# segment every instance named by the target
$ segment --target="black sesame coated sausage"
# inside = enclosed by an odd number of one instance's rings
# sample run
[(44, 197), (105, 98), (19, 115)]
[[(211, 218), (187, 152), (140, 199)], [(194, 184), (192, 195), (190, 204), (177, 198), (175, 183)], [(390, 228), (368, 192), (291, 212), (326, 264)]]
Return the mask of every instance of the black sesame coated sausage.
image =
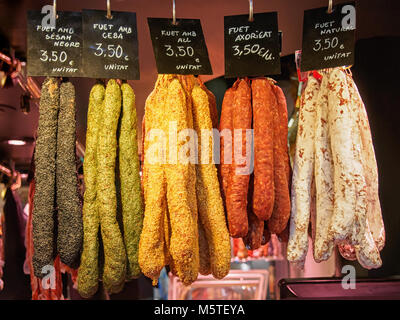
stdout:
[(76, 168), (76, 153), (75, 149), (76, 141), (75, 93), (74, 85), (69, 82), (63, 82), (60, 87), (60, 103), (58, 119), (57, 138), (56, 177), (56, 187), (57, 191), (56, 195), (58, 210), (58, 223), (57, 246), (61, 261), (65, 264), (73, 268), (78, 267), (83, 238), (83, 227), (81, 205), (79, 197), (78, 182)]
[(57, 132), (57, 119), (59, 104), (59, 85), (56, 78), (46, 78), (42, 86), (39, 110), (39, 120), (34, 159), (35, 157), (35, 177), (36, 189), (34, 197), (33, 224), (33, 240), (34, 246), (33, 263), (35, 276), (41, 278), (46, 274), (42, 274), (42, 268), (48, 265), (52, 265), (55, 251), (54, 244), (54, 219), (56, 156)]

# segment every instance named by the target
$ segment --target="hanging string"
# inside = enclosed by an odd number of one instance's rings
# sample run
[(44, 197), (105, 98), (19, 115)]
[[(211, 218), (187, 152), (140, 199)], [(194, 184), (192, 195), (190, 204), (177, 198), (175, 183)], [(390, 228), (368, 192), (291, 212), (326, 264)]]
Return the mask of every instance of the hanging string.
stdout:
[(175, 0), (172, 0), (172, 17), (173, 19), (172, 24), (175, 25), (176, 25), (176, 13)]
[(253, 14), (253, 0), (249, 0), (249, 20), (251, 23), (254, 19)]
[(334, 0), (329, 0), (328, 8), (327, 13), (330, 14), (332, 13), (333, 1)]
[(111, 0), (107, 0), (107, 19), (111, 19), (113, 18), (111, 14), (110, 1)]

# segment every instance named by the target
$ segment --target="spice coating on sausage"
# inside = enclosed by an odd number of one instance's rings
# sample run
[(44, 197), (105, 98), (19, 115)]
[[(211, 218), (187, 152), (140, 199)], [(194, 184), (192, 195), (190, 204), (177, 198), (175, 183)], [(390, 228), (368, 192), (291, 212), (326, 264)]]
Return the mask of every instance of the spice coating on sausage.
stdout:
[(73, 268), (79, 267), (79, 260), (82, 246), (83, 236), (83, 226), (81, 206), (79, 195), (76, 165), (76, 130), (75, 89), (71, 82), (66, 82), (61, 84), (60, 89), (60, 105), (58, 117), (57, 146), (56, 169), (56, 198), (58, 209), (58, 223), (57, 246), (61, 262)]
[(280, 234), (285, 228), (290, 216), (289, 176), (288, 163), (289, 165), (287, 142), (287, 134), (288, 130), (286, 101), (283, 95), (282, 99), (280, 92), (277, 99), (275, 95), (275, 102), (273, 106), (274, 149), (274, 182), (275, 198), (273, 212), (270, 219), (268, 221), (268, 226), (271, 233)]
[(207, 275), (211, 274), (211, 264), (209, 247), (205, 231), (202, 223), (200, 221), (198, 224), (199, 246), (199, 273), (202, 275)]
[[(160, 136), (159, 138), (154, 130), (163, 130), (163, 125), (165, 105), (168, 87), (166, 76), (160, 75), (158, 78), (155, 89), (149, 96), (146, 101), (145, 116), (146, 131), (144, 145), (143, 188), (144, 186), (145, 209), (143, 226), (140, 238), (139, 249), (139, 264), (143, 273), (153, 280), (153, 285), (156, 285), (162, 268), (166, 265), (164, 223), (165, 216), (167, 212), (166, 193), (167, 192), (165, 176), (163, 168), (163, 147), (164, 142)], [(153, 147), (154, 153), (150, 152)], [(148, 184), (151, 188), (147, 188)]]
[(42, 274), (42, 268), (47, 265), (52, 265), (55, 253), (54, 242), (54, 218), (55, 188), (57, 133), (57, 120), (59, 105), (59, 87), (57, 79), (53, 78), (46, 78), (42, 86), (39, 110), (39, 119), (34, 159), (35, 159), (35, 178), (36, 188), (34, 196), (34, 205), (32, 225), (33, 229), (33, 241), (34, 247), (33, 262), (35, 277), (41, 278), (46, 274)]
[(263, 238), (265, 238), (264, 233), (264, 221), (259, 219), (250, 209), (248, 212), (248, 225), (249, 223), (248, 233), (243, 239), (244, 242), (249, 250), (255, 250), (259, 248), (263, 243)]
[(233, 87), (228, 89), (225, 93), (222, 105), (221, 117), (219, 126), (220, 136), (220, 170), (222, 190), (222, 194), (225, 204), (226, 202), (228, 185), (230, 180), (232, 166), (233, 154), (232, 156), (233, 150), (232, 144), (233, 140), (233, 104), (235, 93), (235, 88)]
[(233, 105), (233, 112), (234, 146), (234, 153), (232, 170), (230, 173), (230, 182), (228, 183), (226, 203), (228, 218), (230, 235), (233, 237), (246, 237), (248, 230), (247, 207), (247, 195), (251, 170), (251, 153), (252, 137), (248, 133), (251, 129), (252, 117), (251, 94), (251, 89), (247, 80), (240, 80), (235, 95)]
[[(198, 234), (199, 230), (198, 225), (199, 221), (198, 214), (198, 207), (196, 191), (197, 184), (196, 169), (196, 154), (197, 150), (196, 137), (191, 129), (194, 129), (194, 104), (192, 94), (193, 89), (197, 83), (196, 78), (192, 75), (178, 75), (178, 79), (179, 79), (183, 88), (186, 99), (186, 114), (187, 128), (189, 131), (186, 136), (186, 139), (190, 139), (187, 145), (188, 149), (183, 148), (187, 153), (189, 161), (189, 184), (187, 185), (188, 199), (194, 226), (194, 236), (197, 240), (199, 236)], [(193, 249), (196, 254), (194, 256), (193, 266), (200, 266), (199, 245), (199, 241), (196, 241)]]
[(206, 133), (212, 132), (213, 125), (211, 120), (209, 102), (206, 92), (199, 86), (195, 86), (192, 92), (193, 106), (193, 120), (194, 128), (198, 135), (198, 154), (201, 158), (196, 166), (196, 188), (199, 218), (199, 223), (203, 226), (209, 250), (210, 257), (211, 271), (215, 278), (220, 279), (224, 277), (229, 273), (231, 253), (229, 233), (227, 228), (222, 200), (216, 167), (212, 162), (213, 146), (213, 138)]
[[(196, 200), (196, 194), (188, 195), (195, 190), (196, 181), (190, 178), (192, 169), (191, 168), (192, 164), (185, 162), (186, 154), (179, 153), (180, 157), (176, 163), (167, 163), (164, 167), (167, 184), (167, 199), (171, 225), (170, 251), (178, 276), (184, 285), (188, 285), (197, 279), (199, 268), (198, 233), (197, 219), (195, 220), (192, 210), (193, 203), (192, 199)], [(168, 93), (166, 103), (166, 108), (165, 127), (172, 121), (176, 122), (178, 133), (182, 130), (190, 128), (188, 123), (187, 116), (188, 111), (185, 92), (178, 79), (173, 79), (168, 87)], [(191, 142), (194, 143), (193, 139), (189, 142), (178, 139), (176, 151), (180, 151)], [(167, 139), (167, 149), (166, 154), (171, 155), (169, 150), (174, 142)]]
[(141, 230), (142, 230), (144, 210), (140, 184), (138, 146), (137, 135), (137, 122), (135, 100), (135, 96), (133, 91), (129, 84), (125, 83), (121, 84), (122, 98), (122, 114), (119, 141), (119, 152), (120, 174), (121, 186), (122, 212), (124, 232), (124, 241), (128, 259), (127, 278), (129, 279), (140, 276), (140, 268), (138, 262), (138, 249)]
[(121, 106), (121, 91), (119, 86), (115, 80), (109, 80), (105, 92), (103, 123), (99, 131), (99, 135), (97, 152), (98, 168), (102, 168), (98, 172), (97, 180), (98, 200), (98, 208), (100, 217), (102, 241), (103, 240), (105, 261), (104, 260), (103, 282), (106, 290), (110, 293), (116, 293), (121, 290), (125, 281), (126, 269), (126, 254), (122, 235), (117, 220), (117, 201), (115, 179), (115, 174), (117, 147), (117, 130)]
[(271, 85), (267, 79), (254, 79), (252, 83), (253, 117), (254, 139), (254, 183), (253, 206), (253, 211), (260, 220), (268, 220), (272, 214), (274, 203), (274, 150), (273, 146), (274, 142), (273, 115), (273, 100), (275, 99)]
[(287, 178), (290, 185), (291, 181), (291, 170), (289, 157), (288, 142), (288, 120), (287, 105), (286, 98), (283, 91), (280, 87), (276, 85), (272, 85), (273, 90), (277, 101), (278, 108), (280, 119), (281, 132), (280, 136), (282, 148), (283, 156), (283, 162), (285, 166), (285, 170)]
[(200, 86), (206, 93), (208, 97), (209, 109), (211, 119), (213, 128), (218, 128), (218, 112), (217, 108), (215, 95), (207, 88), (201, 80), (200, 77), (197, 77), (198, 82)]
[(103, 102), (105, 93), (105, 87), (101, 84), (95, 84), (90, 92), (87, 119), (86, 146), (85, 147), (85, 157), (83, 165), (85, 188), (83, 208), (83, 228), (84, 232), (83, 247), (83, 251), (81, 257), (81, 263), (78, 272), (78, 290), (80, 295), (85, 298), (89, 298), (96, 293), (98, 289), (99, 273), (99, 242), (98, 233), (100, 224), (100, 220), (96, 203), (97, 192), (96, 189), (97, 163), (97, 148), (98, 134), (101, 123), (101, 118)]

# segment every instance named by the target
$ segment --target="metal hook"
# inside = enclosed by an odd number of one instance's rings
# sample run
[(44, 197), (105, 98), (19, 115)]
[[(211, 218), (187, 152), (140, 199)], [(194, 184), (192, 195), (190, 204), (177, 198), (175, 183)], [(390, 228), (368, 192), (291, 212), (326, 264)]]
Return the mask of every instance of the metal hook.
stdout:
[(53, 9), (54, 21), (57, 17), (56, 4), (56, 0), (53, 0)]
[(349, 75), (351, 77), (352, 77), (352, 73), (351, 68), (352, 66), (351, 65), (349, 66), (344, 67), (344, 70), (348, 76)]
[(253, 22), (252, 21), (254, 20), (253, 13), (253, 0), (249, 0), (249, 21)]
[(176, 11), (175, 0), (172, 0), (172, 9), (173, 19), (172, 24), (175, 25), (176, 25)]
[(107, 19), (112, 19), (113, 17), (111, 14), (110, 4), (110, 0), (107, 0)]
[(332, 13), (333, 1), (334, 0), (329, 0), (328, 8), (327, 13), (330, 14)]

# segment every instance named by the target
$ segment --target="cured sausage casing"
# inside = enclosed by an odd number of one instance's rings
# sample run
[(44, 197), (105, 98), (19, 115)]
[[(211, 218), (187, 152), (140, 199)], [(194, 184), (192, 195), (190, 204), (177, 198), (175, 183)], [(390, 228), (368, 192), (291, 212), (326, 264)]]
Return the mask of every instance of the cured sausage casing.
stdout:
[(271, 217), (268, 222), (270, 233), (280, 234), (286, 227), (290, 216), (290, 195), (289, 190), (290, 168), (287, 142), (288, 130), (288, 121), (286, 99), (283, 92), (280, 87), (271, 84), (274, 92), (276, 101), (274, 114), (274, 182), (275, 196), (273, 212)]
[(34, 247), (33, 260), (34, 272), (36, 277), (41, 278), (46, 274), (42, 274), (42, 268), (47, 265), (52, 265), (55, 254), (54, 241), (55, 186), (57, 135), (57, 120), (59, 105), (59, 85), (56, 78), (46, 78), (42, 86), (39, 110), (39, 119), (36, 144), (34, 157), (35, 165), (35, 178), (36, 188), (34, 196), (34, 206), (32, 223), (33, 231), (33, 241)]
[[(195, 186), (196, 181), (190, 178), (193, 165), (187, 157), (186, 152), (182, 153), (185, 148), (186, 140), (178, 139), (176, 150), (179, 154), (176, 163), (172, 162), (164, 165), (167, 184), (167, 197), (171, 226), (170, 252), (179, 278), (186, 285), (195, 281), (198, 275), (199, 267), (198, 233), (197, 220), (194, 216), (193, 207), (196, 203), (190, 200), (196, 201)], [(169, 85), (165, 111), (167, 124), (172, 121), (176, 122), (177, 126), (178, 132), (190, 128), (187, 117), (187, 113), (191, 111), (186, 102), (186, 95), (184, 90), (178, 79), (173, 79)], [(167, 154), (170, 155), (170, 150), (174, 141), (169, 142), (167, 137)], [(188, 194), (194, 191), (193, 195)], [(194, 143), (193, 138), (190, 143)]]
[(220, 169), (222, 190), (222, 194), (225, 204), (228, 190), (228, 185), (230, 182), (232, 168), (233, 154), (233, 107), (235, 92), (238, 82), (237, 80), (233, 87), (228, 89), (225, 93), (223, 100), (222, 106), (221, 117), (219, 126), (220, 136)]
[(345, 74), (338, 69), (334, 69), (329, 73), (328, 90), (328, 116), (331, 147), (334, 166), (334, 210), (330, 230), (330, 237), (335, 241), (345, 240), (351, 236), (355, 215), (354, 211), (358, 205), (360, 211), (365, 211), (365, 181), (363, 181), (361, 160), (359, 152), (355, 148), (360, 146), (352, 142), (360, 136), (353, 136), (353, 123), (351, 113), (351, 102), (348, 88), (345, 81)]
[(328, 117), (328, 93), (329, 71), (326, 71), (323, 75), (316, 108), (315, 150), (315, 164), (314, 173), (316, 193), (315, 228), (315, 235), (313, 251), (315, 261), (319, 262), (328, 259), (331, 255), (333, 251), (333, 245), (332, 238), (329, 234), (329, 230), (334, 208), (334, 188), (333, 161), (329, 136)]
[(124, 233), (124, 241), (128, 260), (127, 271), (127, 279), (138, 277), (140, 274), (140, 268), (138, 262), (138, 250), (140, 235), (142, 228), (144, 211), (141, 190), (139, 170), (140, 168), (138, 152), (137, 129), (137, 122), (135, 100), (135, 95), (129, 84), (125, 83), (121, 84), (122, 98), (122, 113), (119, 140), (119, 153), (120, 173), (123, 223)]
[(209, 249), (211, 269), (212, 274), (215, 278), (220, 279), (224, 277), (229, 273), (231, 252), (229, 235), (225, 219), (224, 209), (220, 192), (217, 171), (212, 161), (213, 147), (213, 136), (206, 134), (212, 132), (213, 124), (211, 120), (209, 102), (207, 94), (200, 86), (195, 86), (192, 92), (193, 108), (193, 120), (194, 128), (198, 135), (198, 149), (199, 163), (196, 167), (196, 188), (199, 218), (199, 224), (203, 226)]
[(122, 235), (117, 220), (117, 202), (115, 178), (116, 159), (117, 149), (117, 131), (119, 118), (121, 107), (121, 92), (120, 87), (115, 80), (109, 80), (105, 92), (103, 123), (99, 131), (98, 146), (97, 148), (98, 160), (97, 190), (99, 190), (98, 197), (98, 207), (100, 219), (102, 240), (103, 240), (105, 261), (104, 259), (103, 283), (106, 289), (109, 293), (116, 293), (122, 290), (125, 281), (126, 269), (126, 253)]
[(98, 134), (101, 123), (101, 119), (103, 103), (105, 92), (105, 87), (101, 84), (95, 84), (90, 92), (87, 119), (86, 146), (85, 147), (85, 157), (83, 165), (84, 173), (85, 190), (83, 208), (83, 227), (84, 231), (83, 250), (81, 257), (81, 263), (78, 272), (78, 290), (80, 295), (85, 298), (89, 298), (97, 292), (99, 277), (99, 242), (98, 233), (100, 224), (100, 220), (96, 203), (97, 191), (96, 187), (97, 165), (97, 148)]
[(154, 285), (156, 285), (161, 271), (167, 262), (167, 258), (165, 250), (165, 237), (164, 220), (167, 213), (166, 192), (166, 181), (163, 168), (164, 152), (164, 146), (166, 142), (162, 139), (163, 122), (165, 114), (165, 104), (168, 91), (168, 84), (169, 78), (165, 75), (159, 75), (155, 88), (146, 100), (145, 119), (145, 128), (144, 149), (143, 184), (145, 203), (145, 211), (142, 231), (139, 244), (139, 264), (143, 274), (152, 279)]
[(232, 170), (230, 174), (230, 182), (228, 183), (226, 203), (229, 225), (229, 229), (231, 237), (242, 237), (246, 236), (248, 231), (247, 208), (247, 195), (249, 184), (249, 180), (251, 172), (251, 153), (252, 137), (247, 133), (251, 128), (252, 117), (251, 94), (251, 89), (247, 80), (240, 80), (236, 90), (233, 105), (233, 112), (234, 146), (234, 153)]
[(273, 213), (268, 221), (268, 226), (271, 233), (280, 234), (285, 228), (290, 216), (289, 176), (290, 172), (289, 167), (289, 163), (287, 141), (288, 126), (286, 101), (282, 91), (277, 91), (278, 95), (275, 95), (273, 110), (274, 147), (273, 145), (274, 154), (273, 156), (274, 162), (274, 188), (275, 192)]
[(308, 229), (310, 221), (311, 203), (311, 192), (312, 182), (314, 175), (315, 147), (316, 111), (320, 84), (314, 77), (310, 76), (304, 91), (303, 91), (300, 103), (299, 117), (293, 172), (291, 198), (291, 206), (290, 233), (287, 252), (287, 257), (290, 262), (302, 264), (304, 263), (308, 248)]
[(75, 89), (72, 83), (68, 82), (63, 82), (60, 87), (60, 105), (58, 117), (56, 172), (56, 200), (58, 208), (58, 223), (57, 246), (61, 262), (73, 268), (78, 268), (82, 246), (83, 236), (83, 227), (81, 205), (79, 194), (76, 164), (76, 152), (75, 148), (76, 142), (76, 122), (75, 99)]
[(378, 189), (379, 185), (377, 165), (371, 132), (366, 109), (353, 78), (349, 75), (347, 75), (347, 81), (349, 88), (353, 103), (356, 107), (356, 118), (361, 134), (362, 151), (364, 170), (367, 187), (367, 195), (368, 199), (367, 208), (367, 216), (372, 235), (379, 251), (383, 249), (385, 242), (385, 230), (383, 221)]
[(260, 220), (267, 220), (271, 217), (274, 205), (274, 146), (273, 110), (275, 97), (272, 86), (268, 80), (259, 78), (252, 81), (253, 120), (254, 136), (254, 182), (253, 205), (253, 211)]

